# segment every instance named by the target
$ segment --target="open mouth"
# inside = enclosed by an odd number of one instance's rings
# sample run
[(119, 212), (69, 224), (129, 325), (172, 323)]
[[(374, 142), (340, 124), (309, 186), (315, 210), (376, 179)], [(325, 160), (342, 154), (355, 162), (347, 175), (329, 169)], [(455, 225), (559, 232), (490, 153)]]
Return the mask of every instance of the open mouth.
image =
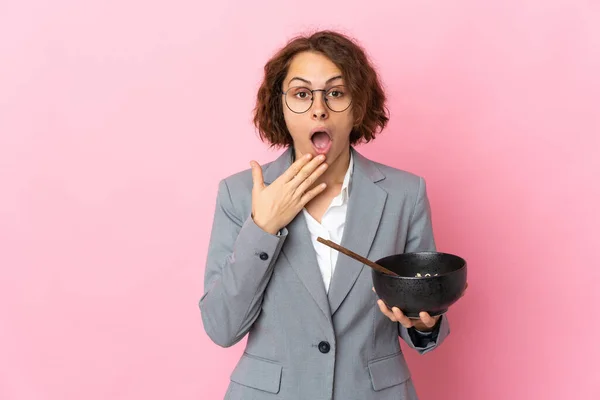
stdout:
[(319, 154), (323, 154), (327, 153), (330, 148), (332, 143), (332, 139), (328, 132), (324, 131), (320, 131), (316, 130), (318, 131), (313, 132), (311, 137), (311, 141), (315, 150)]

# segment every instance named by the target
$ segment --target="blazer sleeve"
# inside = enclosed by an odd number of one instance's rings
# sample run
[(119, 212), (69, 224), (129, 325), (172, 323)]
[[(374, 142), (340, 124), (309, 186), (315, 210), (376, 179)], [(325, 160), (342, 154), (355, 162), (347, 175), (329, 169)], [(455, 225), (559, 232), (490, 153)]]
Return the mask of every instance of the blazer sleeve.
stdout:
[(235, 209), (226, 180), (222, 180), (219, 184), (214, 217), (208, 250), (204, 279), (204, 293), (199, 302), (204, 329), (213, 342), (223, 347), (229, 347), (240, 341), (250, 329), (260, 314), (263, 295), (273, 271), (273, 267), (287, 236), (287, 229), (283, 228), (277, 236), (264, 231), (255, 224), (251, 216), (243, 216)]
[[(409, 224), (408, 233), (404, 252), (431, 251), (436, 251), (436, 246), (433, 233), (431, 211), (426, 189), (426, 184), (423, 178), (419, 179), (419, 187), (413, 211)], [(449, 334), (450, 330), (448, 320), (446, 315), (442, 315), (438, 321), (432, 332), (426, 333), (420, 332), (413, 328), (407, 329), (398, 323), (399, 334), (406, 343), (421, 354), (425, 354), (440, 345)]]

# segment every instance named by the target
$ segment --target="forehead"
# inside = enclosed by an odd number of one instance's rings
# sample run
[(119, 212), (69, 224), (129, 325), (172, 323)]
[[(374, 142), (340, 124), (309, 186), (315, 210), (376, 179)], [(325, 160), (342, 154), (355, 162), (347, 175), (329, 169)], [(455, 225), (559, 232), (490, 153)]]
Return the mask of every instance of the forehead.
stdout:
[(291, 78), (298, 77), (308, 80), (314, 85), (319, 85), (325, 83), (329, 78), (340, 75), (342, 74), (341, 70), (328, 58), (323, 54), (311, 52), (302, 52), (293, 57), (289, 67), (286, 79), (286, 84)]

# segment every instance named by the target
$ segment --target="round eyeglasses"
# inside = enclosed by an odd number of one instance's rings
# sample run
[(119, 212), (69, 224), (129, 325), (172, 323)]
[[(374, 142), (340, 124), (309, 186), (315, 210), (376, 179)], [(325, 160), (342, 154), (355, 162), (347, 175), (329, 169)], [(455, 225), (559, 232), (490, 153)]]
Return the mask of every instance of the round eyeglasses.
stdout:
[(281, 93), (285, 96), (285, 101), (287, 106), (292, 112), (300, 114), (309, 110), (312, 106), (315, 92), (323, 92), (324, 100), (325, 103), (330, 110), (336, 112), (343, 112), (351, 105), (351, 97), (347, 90), (344, 86), (335, 86), (328, 89), (316, 89), (312, 90), (305, 87), (297, 86), (295, 87), (291, 87), (286, 91)]

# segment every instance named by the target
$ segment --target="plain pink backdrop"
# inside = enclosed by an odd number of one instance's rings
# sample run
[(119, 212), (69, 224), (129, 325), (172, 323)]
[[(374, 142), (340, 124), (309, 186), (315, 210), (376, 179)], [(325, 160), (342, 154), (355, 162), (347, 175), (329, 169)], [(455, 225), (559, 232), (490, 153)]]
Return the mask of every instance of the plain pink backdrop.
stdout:
[(597, 256), (600, 194), (600, 6), (598, 1), (551, 0), (361, 1), (155, 1), (117, 0), (97, 2), (32, 0), (0, 1), (0, 400), (221, 399), (244, 342), (226, 350), (214, 345), (203, 332), (198, 305), (218, 180), (247, 166), (252, 157), (264, 163), (278, 156), (259, 141), (250, 122), (254, 98), (265, 60), (296, 33), (331, 27), (357, 37), (378, 67), (390, 98), (391, 125), (375, 142), (357, 149), (373, 159), (423, 175), (427, 179), (439, 249), (467, 257), (470, 283), (466, 296), (449, 311), (452, 332), (444, 346), (423, 357), (404, 347), (422, 400), (600, 399), (599, 337), (600, 263)]

